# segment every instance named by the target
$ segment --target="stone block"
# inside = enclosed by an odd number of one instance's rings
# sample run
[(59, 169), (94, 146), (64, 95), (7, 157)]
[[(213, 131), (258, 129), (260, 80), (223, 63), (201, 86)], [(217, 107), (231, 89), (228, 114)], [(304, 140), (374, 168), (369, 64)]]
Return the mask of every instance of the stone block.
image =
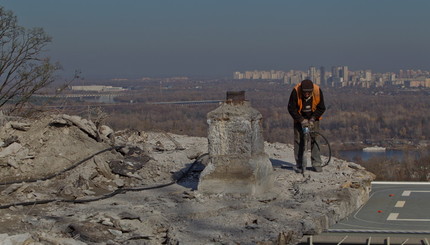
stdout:
[(262, 115), (256, 110), (251, 107), (248, 101), (226, 101), (213, 111), (209, 112), (207, 116), (209, 125), (208, 134), (208, 139), (209, 165), (202, 171), (199, 182), (198, 190), (203, 193), (212, 194), (231, 193), (257, 195), (267, 192), (271, 187), (273, 182), (272, 175), (272, 165), (267, 155), (264, 151), (264, 142), (261, 125), (262, 121)]

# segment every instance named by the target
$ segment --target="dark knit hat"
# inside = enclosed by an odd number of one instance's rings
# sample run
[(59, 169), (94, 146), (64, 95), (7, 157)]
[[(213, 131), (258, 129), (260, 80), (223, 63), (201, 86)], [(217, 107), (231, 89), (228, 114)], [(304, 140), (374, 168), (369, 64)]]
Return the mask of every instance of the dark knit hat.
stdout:
[(303, 80), (301, 83), (301, 90), (304, 92), (312, 92), (313, 90), (313, 84), (311, 80), (305, 79), (307, 80)]

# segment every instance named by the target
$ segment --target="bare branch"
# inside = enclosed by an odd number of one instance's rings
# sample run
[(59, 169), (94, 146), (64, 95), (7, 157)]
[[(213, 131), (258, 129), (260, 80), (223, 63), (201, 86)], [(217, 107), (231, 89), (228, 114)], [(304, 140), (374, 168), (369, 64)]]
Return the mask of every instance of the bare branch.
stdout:
[(7, 104), (12, 104), (13, 106), (10, 112), (20, 109), (24, 104), (28, 102), (31, 96), (39, 90), (54, 82), (54, 73), (61, 68), (58, 64), (52, 64), (48, 58), (42, 57), (45, 47), (53, 40), (46, 34), (42, 28), (25, 29), (17, 24), (17, 18), (9, 11), (5, 11), (3, 7), (0, 7), (0, 102), (0, 108)]

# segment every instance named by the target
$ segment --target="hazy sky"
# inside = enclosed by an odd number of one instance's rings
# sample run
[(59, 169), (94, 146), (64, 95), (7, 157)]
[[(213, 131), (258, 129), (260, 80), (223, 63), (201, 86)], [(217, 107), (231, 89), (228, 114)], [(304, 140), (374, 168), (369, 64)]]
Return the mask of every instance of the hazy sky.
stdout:
[(54, 39), (46, 54), (63, 65), (65, 75), (79, 69), (85, 78), (138, 78), (148, 76), (210, 76), (231, 77), (233, 72), (258, 69), (263, 70), (285, 70), (296, 69), (305, 70), (310, 66), (325, 66), (328, 71), (332, 65), (348, 65), (350, 70), (371, 69), (376, 72), (395, 71), (402, 69), (417, 69), (430, 70), (430, 0), (424, 0), (211, 0), (18, 0), (0, 0), (0, 5), (14, 12), (23, 27), (42, 27)]

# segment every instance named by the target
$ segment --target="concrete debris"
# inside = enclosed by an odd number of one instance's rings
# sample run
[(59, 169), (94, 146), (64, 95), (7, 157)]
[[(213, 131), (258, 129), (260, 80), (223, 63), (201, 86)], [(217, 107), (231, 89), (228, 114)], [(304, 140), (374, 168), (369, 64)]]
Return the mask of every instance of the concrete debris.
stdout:
[(186, 148), (183, 148), (181, 144), (173, 138), (170, 134), (163, 132), (164, 137), (165, 136), (174, 143), (176, 147), (175, 146), (175, 150), (183, 150)]
[(18, 137), (15, 135), (13, 135), (3, 141), (0, 142), (0, 146), (5, 148), (6, 147), (15, 142), (19, 143)]
[(165, 151), (166, 150), (163, 144), (159, 141), (158, 142), (157, 140), (156, 145), (154, 149), (158, 151)]
[(21, 234), (13, 235), (9, 236), (8, 234), (0, 234), (0, 238), (1, 244), (29, 244), (30, 242), (34, 242), (34, 241), (29, 233), (23, 233), (25, 234)]
[(201, 172), (209, 165), (211, 159), (208, 155), (208, 139), (155, 132), (142, 132), (131, 130), (112, 132), (107, 128), (96, 128), (94, 123), (76, 116), (60, 115), (43, 115), (37, 118), (18, 120), (27, 130), (18, 130), (7, 123), (0, 129), (0, 191), (0, 244), (65, 244), (70, 245), (99, 244), (296, 244), (304, 234), (319, 233), (357, 209), (367, 201), (373, 175), (358, 165), (334, 158), (322, 173), (306, 172), (306, 177), (293, 171), (294, 161), (292, 145), (264, 142), (264, 150), (273, 168), (273, 187), (267, 192), (271, 195), (260, 197), (238, 193), (217, 193), (209, 194), (199, 191), (198, 185)]
[(25, 131), (29, 130), (29, 129), (31, 125), (27, 123), (14, 122), (10, 122), (10, 127), (17, 130)]
[(22, 147), (22, 145), (18, 143), (13, 143), (11, 144), (5, 148), (4, 147), (0, 153), (0, 158), (8, 157), (8, 156), (17, 154), (21, 149)]
[(74, 125), (86, 133), (91, 137), (94, 139), (97, 139), (99, 135), (98, 136), (98, 131), (95, 125), (92, 121), (89, 121), (78, 116), (73, 116), (62, 114), (53, 120), (52, 124), (55, 124)]
[(114, 134), (114, 130), (109, 127), (105, 125), (101, 125), (98, 130), (101, 136), (105, 138), (109, 138)]
[(85, 222), (74, 223), (69, 225), (68, 230), (72, 237), (79, 237), (79, 240), (86, 242), (91, 242), (95, 243), (104, 242), (112, 239), (116, 236), (110, 232), (109, 225), (100, 224), (100, 223), (87, 222), (83, 221)]
[(47, 234), (43, 234), (38, 236), (38, 241), (39, 239), (40, 243), (30, 243), (28, 244), (35, 245), (42, 244), (47, 245), (45, 244), (54, 245), (86, 245), (87, 243), (76, 240), (72, 238), (66, 238), (54, 237), (50, 236)]
[[(104, 177), (109, 180), (115, 179), (115, 175), (113, 174), (112, 170), (107, 162), (102, 159), (98, 156), (95, 156), (94, 159), (94, 163), (96, 164), (96, 168), (99, 173)], [(118, 161), (120, 160), (115, 160)], [(113, 162), (112, 160), (111, 162)]]

